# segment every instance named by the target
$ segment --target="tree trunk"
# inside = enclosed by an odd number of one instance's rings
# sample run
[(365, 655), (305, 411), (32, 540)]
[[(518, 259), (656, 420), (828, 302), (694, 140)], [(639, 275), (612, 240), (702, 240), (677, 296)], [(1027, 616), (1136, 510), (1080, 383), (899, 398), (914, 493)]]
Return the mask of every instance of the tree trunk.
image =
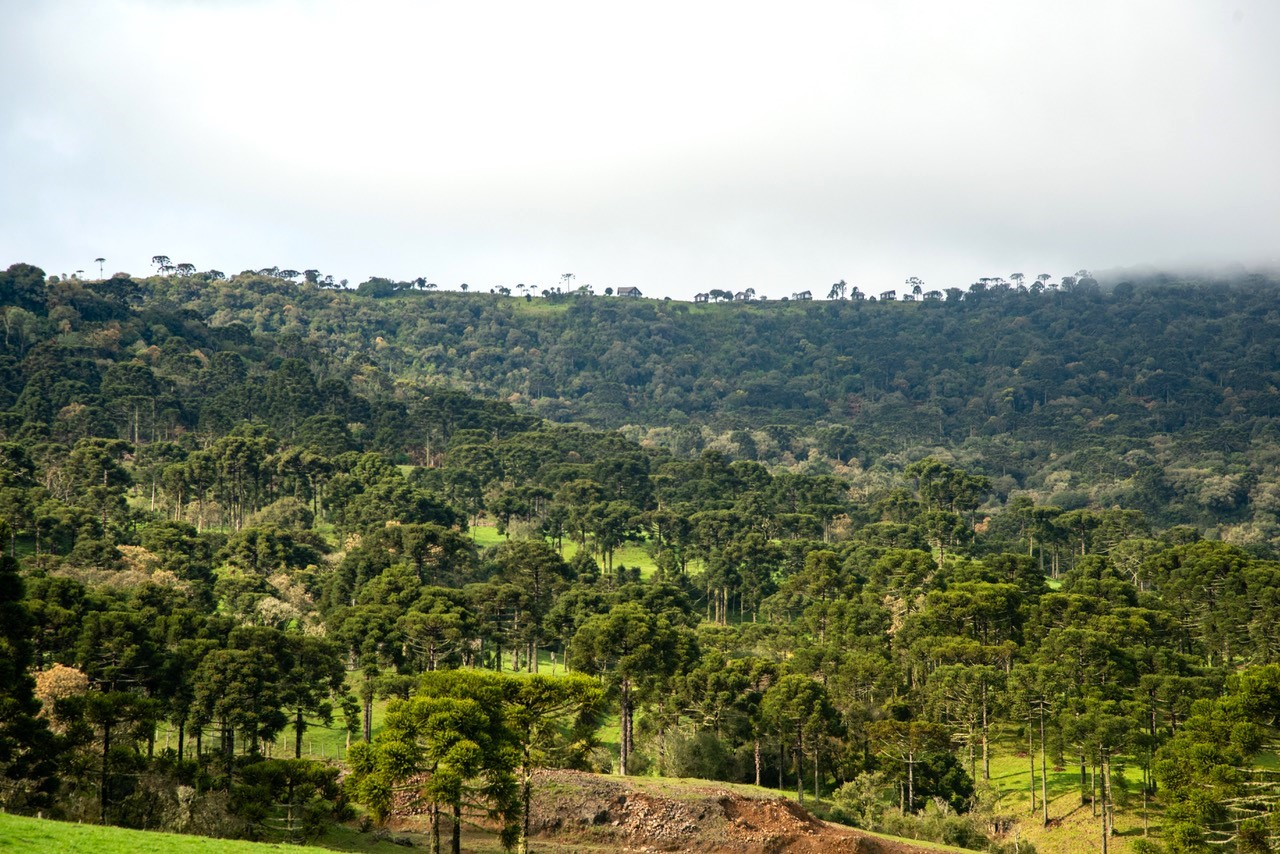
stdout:
[(630, 758), (634, 749), (634, 705), (631, 696), (631, 685), (629, 679), (626, 683), (627, 697), (627, 706), (625, 718), (623, 725), (623, 736), (625, 739), (628, 761), (630, 765)]
[(1143, 825), (1143, 837), (1147, 839), (1149, 832), (1148, 815), (1150, 780), (1150, 758), (1144, 763), (1143, 788), (1143, 805), (1142, 809)]
[(619, 741), (620, 753), (619, 771), (622, 776), (627, 776), (628, 743), (627, 745), (627, 720), (629, 709), (629, 681), (624, 679), (620, 686), (620, 717), (619, 721), (620, 731), (620, 737)]
[(1095, 764), (1091, 763), (1089, 771), (1090, 783), (1090, 793), (1091, 811), (1093, 816), (1097, 818), (1098, 812), (1098, 790), (1097, 769)]
[(518, 846), (518, 854), (529, 854), (530, 815), (531, 795), (531, 782), (532, 774), (529, 757), (527, 751), (525, 752), (522, 785), (522, 828)]
[(1104, 833), (1108, 837), (1112, 834), (1113, 824), (1112, 794), (1111, 781), (1111, 762), (1110, 751), (1106, 750), (1103, 754), (1102, 765), (1102, 793), (1102, 810)]
[(910, 811), (914, 814), (914, 751), (908, 752), (908, 797), (907, 804)]
[(803, 796), (804, 798), (803, 785), (802, 750), (800, 738), (798, 736), (794, 752), (794, 759), (796, 766), (797, 798), (799, 804), (803, 806)]
[(234, 756), (234, 732), (224, 719), (222, 722), (222, 727), (223, 749), (225, 757), (226, 769), (228, 781), (228, 790), (230, 790), (231, 782), (233, 774)]
[(761, 752), (759, 739), (757, 738), (754, 743), (755, 784), (757, 787), (761, 786)]
[(1036, 775), (1034, 745), (1034, 729), (1030, 707), (1029, 707), (1028, 730), (1028, 749), (1030, 777), (1030, 786), (1029, 790), (1030, 802), (1030, 813), (1034, 815), (1037, 808)]
[(666, 776), (666, 734), (667, 720), (665, 714), (664, 701), (659, 699), (658, 714), (658, 728), (657, 732), (658, 740), (658, 761), (657, 772), (659, 776)]
[(820, 798), (819, 783), (819, 773), (820, 765), (819, 750), (815, 745), (814, 752), (814, 766), (813, 770), (814, 798), (816, 800)]
[(982, 741), (983, 781), (990, 781), (990, 769), (988, 713), (987, 688), (984, 680), (981, 689), (981, 709)]
[(1043, 699), (1039, 707), (1040, 717), (1039, 725), (1040, 731), (1040, 751), (1041, 773), (1041, 796), (1043, 815), (1043, 825), (1047, 827), (1049, 820), (1047, 790), (1047, 769), (1044, 728), (1044, 719), (1045, 713)]
[(452, 854), (460, 854), (461, 850), (460, 842), (461, 836), (461, 803), (456, 801), (453, 805), (453, 824), (451, 840), (451, 850)]
[(1100, 824), (1102, 847), (1101, 845), (1102, 854), (1107, 854), (1109, 842), (1109, 831), (1107, 817), (1107, 798), (1105, 770), (1106, 755), (1104, 750), (1100, 761), (1103, 765), (1102, 769), (1102, 776), (1101, 807), (1100, 811), (1095, 807), (1095, 815), (1100, 815)]
[(1081, 806), (1088, 805), (1088, 780), (1085, 761), (1085, 756), (1083, 752), (1079, 756), (1080, 795), (1081, 801)]
[(108, 785), (109, 756), (111, 741), (111, 726), (109, 721), (103, 724), (103, 750), (100, 780), (100, 823), (105, 825), (107, 821), (107, 809), (108, 797), (107, 793)]
[(302, 748), (304, 725), (303, 711), (300, 707), (296, 712), (295, 725), (295, 758), (299, 760), (302, 756)]

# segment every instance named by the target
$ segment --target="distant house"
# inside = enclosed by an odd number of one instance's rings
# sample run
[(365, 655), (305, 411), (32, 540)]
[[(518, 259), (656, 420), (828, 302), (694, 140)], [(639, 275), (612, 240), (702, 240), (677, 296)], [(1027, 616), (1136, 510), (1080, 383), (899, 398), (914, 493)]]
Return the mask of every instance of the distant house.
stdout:
[(630, 297), (637, 298), (642, 296), (641, 291), (635, 287), (628, 286), (626, 287), (620, 287), (616, 292), (617, 296), (622, 297)]
[(805, 301), (812, 300), (812, 292), (807, 290), (796, 293), (793, 293), (791, 298), (794, 300)]
[(733, 297), (734, 301), (751, 301), (754, 296), (754, 290), (747, 290), (745, 291), (740, 291), (735, 293)]
[(709, 301), (710, 295), (707, 293), (697, 293), (694, 298), (695, 303), (705, 303)]
[(880, 293), (880, 301), (892, 301), (896, 300), (896, 290), (890, 290)]

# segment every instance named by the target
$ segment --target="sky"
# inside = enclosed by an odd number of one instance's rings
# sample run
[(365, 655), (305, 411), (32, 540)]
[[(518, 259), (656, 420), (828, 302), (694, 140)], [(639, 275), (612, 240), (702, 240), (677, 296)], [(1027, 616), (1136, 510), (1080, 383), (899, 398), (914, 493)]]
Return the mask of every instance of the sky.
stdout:
[(445, 289), (556, 285), (565, 272), (598, 290), (635, 285), (647, 295), (687, 299), (700, 290), (750, 288), (773, 299), (806, 289), (821, 297), (837, 279), (875, 294), (918, 275), (928, 289), (964, 286), (980, 277), (1216, 263), (1280, 265), (1280, 3), (1275, 0), (1135, 0), (875, 2), (484, 2), (269, 0), (0, 0), (0, 268), (22, 260), (58, 274), (86, 271), (148, 273), (154, 254), (204, 269), (314, 268), (355, 285), (372, 276), (427, 279)]

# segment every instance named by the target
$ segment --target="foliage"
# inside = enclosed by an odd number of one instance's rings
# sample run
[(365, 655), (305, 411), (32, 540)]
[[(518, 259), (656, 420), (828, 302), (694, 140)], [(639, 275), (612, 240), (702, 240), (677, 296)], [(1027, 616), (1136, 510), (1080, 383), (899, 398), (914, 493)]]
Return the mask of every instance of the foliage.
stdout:
[(7, 810), (26, 811), (46, 804), (56, 785), (54, 760), (56, 744), (44, 721), (36, 716), (40, 708), (34, 692), (35, 682), (26, 671), (32, 659), (29, 635), (30, 618), (22, 600), (23, 584), (17, 573), (17, 565), (11, 555), (0, 552), (0, 806)]
[[(1260, 764), (1275, 737), (1274, 668), (1280, 661), (1280, 445), (1274, 396), (1275, 281), (1141, 282), (1104, 293), (1082, 275), (1068, 287), (1023, 289), (994, 282), (936, 299), (871, 302), (834, 287), (831, 301), (696, 305), (549, 293), (540, 299), (430, 292), (430, 285), (371, 279), (354, 294), (276, 270), (50, 283), (37, 268), (17, 264), (0, 275), (5, 325), (0, 360), (0, 753), (4, 806), (149, 827), (217, 828), (219, 833), (304, 836), (344, 813), (329, 772), (307, 756), (312, 738), (350, 745), (351, 793), (383, 817), (404, 797), (420, 798), (437, 824), (490, 815), (514, 843), (535, 766), (605, 766), (615, 741), (621, 771), (689, 772), (834, 796), (842, 816), (900, 832), (977, 845), (993, 755), (1018, 740), (1026, 792), (1045, 792), (1049, 763), (1080, 773), (1080, 797), (1107, 835), (1130, 784), (1164, 809), (1166, 846), (1256, 842), (1275, 786)], [(606, 702), (619, 721), (598, 728)]]

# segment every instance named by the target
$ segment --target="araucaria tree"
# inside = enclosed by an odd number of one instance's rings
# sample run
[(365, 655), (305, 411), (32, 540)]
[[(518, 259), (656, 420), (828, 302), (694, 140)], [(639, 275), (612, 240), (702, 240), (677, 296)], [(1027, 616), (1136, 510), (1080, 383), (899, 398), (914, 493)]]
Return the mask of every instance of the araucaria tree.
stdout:
[(696, 644), (687, 629), (672, 626), (665, 616), (654, 614), (639, 603), (632, 602), (614, 606), (608, 613), (595, 615), (586, 620), (574, 636), (569, 649), (569, 662), (575, 669), (604, 678), (611, 691), (616, 691), (620, 720), (620, 744), (619, 773), (626, 775), (634, 737), (634, 712), (637, 699), (671, 675), (686, 661), (692, 660)]
[(352, 772), (351, 783), (358, 797), (369, 806), (379, 821), (388, 817), (398, 792), (425, 804), (430, 819), (434, 850), (439, 851), (440, 810), (447, 807), (452, 817), (451, 852), (460, 852), (463, 809), (477, 809), (501, 822), (503, 841), (509, 845), (517, 835), (519, 806), (514, 771), (522, 754), (517, 739), (505, 722), (503, 679), (497, 675), (470, 671), (438, 671), (425, 676), (421, 690), (406, 701), (391, 701), (383, 730), (371, 744), (354, 745), (348, 757)]
[[(23, 603), (23, 585), (13, 556), (0, 551), (0, 809), (20, 811), (46, 805), (56, 786), (56, 745), (44, 719), (37, 717), (41, 705), (34, 695), (34, 681), (28, 671), (32, 661), (32, 647), (29, 636), (32, 626), (30, 615)], [(6, 525), (0, 521), (0, 550), (8, 541)]]

